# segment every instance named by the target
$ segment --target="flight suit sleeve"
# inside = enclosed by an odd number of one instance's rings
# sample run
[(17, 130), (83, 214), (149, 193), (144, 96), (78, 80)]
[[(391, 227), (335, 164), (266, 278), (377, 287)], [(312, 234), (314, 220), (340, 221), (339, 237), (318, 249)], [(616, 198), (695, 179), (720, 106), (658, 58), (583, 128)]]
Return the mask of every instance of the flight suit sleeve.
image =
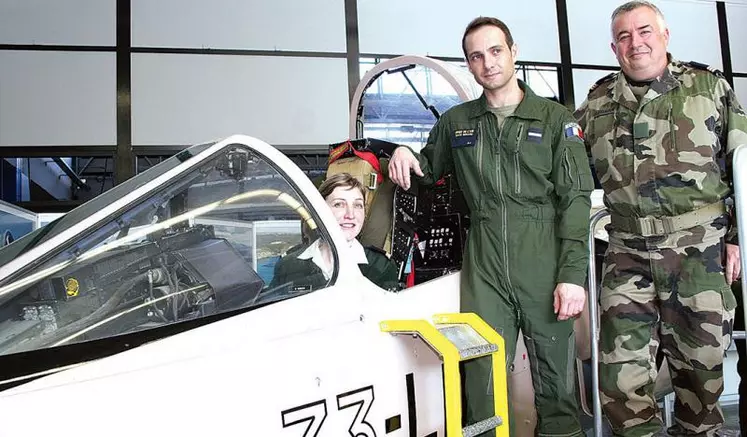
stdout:
[(384, 289), (392, 291), (397, 290), (399, 286), (398, 281), (398, 270), (394, 263), (384, 254), (377, 249), (370, 247), (365, 248), (368, 265), (359, 265), (362, 273), (366, 277), (372, 282)]
[(589, 253), (588, 246), (588, 239), (590, 219), (590, 194), (594, 187), (583, 138), (583, 132), (570, 113), (565, 113), (558, 124), (554, 139), (552, 180), (558, 201), (557, 208), (558, 214), (556, 218), (557, 234), (561, 241), (561, 245), (558, 264), (557, 283), (569, 283), (584, 286), (587, 274)]
[(399, 288), (399, 284), (397, 279), (398, 275), (398, 271), (396, 267), (392, 261), (387, 258), (382, 268), (380, 276), (380, 280), (376, 282), (380, 287), (390, 291), (394, 291)]
[(426, 146), (420, 152), (415, 154), (418, 160), (424, 176), (420, 177), (415, 176), (418, 183), (425, 186), (432, 186), (445, 174), (450, 173), (453, 169), (453, 164), (451, 150), (450, 132), (448, 130), (448, 123), (444, 114), (436, 123), (430, 132)]
[[(734, 92), (725, 79), (720, 78), (716, 86), (716, 93), (715, 97), (719, 103), (719, 114), (722, 121), (722, 125), (720, 130), (721, 138), (721, 144), (725, 144), (726, 160), (726, 172), (727, 184), (733, 188), (734, 178), (733, 158), (736, 148), (741, 145), (747, 144), (747, 116), (743, 108), (738, 101)], [(738, 244), (738, 237), (736, 216), (734, 210), (732, 210), (732, 219), (725, 238), (726, 243)]]

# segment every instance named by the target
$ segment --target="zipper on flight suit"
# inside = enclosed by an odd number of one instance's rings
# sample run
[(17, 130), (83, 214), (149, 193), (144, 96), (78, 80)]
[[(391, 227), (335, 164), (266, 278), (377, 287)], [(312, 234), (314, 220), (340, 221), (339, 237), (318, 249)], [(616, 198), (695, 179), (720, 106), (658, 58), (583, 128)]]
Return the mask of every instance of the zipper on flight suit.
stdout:
[(485, 192), (486, 188), (483, 176), (482, 164), (483, 152), (483, 143), (485, 136), (482, 128), (482, 124), (479, 119), (477, 123), (478, 136), (476, 148), (477, 160), (477, 171), (479, 178), (482, 190)]
[(499, 130), (497, 159), (496, 166), (496, 175), (499, 201), (502, 209), (501, 214), (502, 219), (503, 241), (502, 247), (504, 262), (506, 269), (506, 280), (509, 287), (509, 297), (513, 303), (516, 309), (517, 322), (519, 321), (520, 315), (519, 306), (517, 301), (513, 296), (514, 291), (511, 279), (509, 260), (508, 243), (508, 217), (502, 181), (502, 154), (501, 141), (505, 130), (507, 130), (510, 120), (513, 116), (509, 116), (504, 120), (503, 127)]
[(520, 195), (521, 191), (521, 182), (520, 161), (519, 157), (520, 153), (520, 141), (522, 137), (524, 127), (524, 123), (519, 123), (519, 128), (517, 132), (516, 142), (517, 146), (516, 150), (514, 154), (515, 176), (515, 193)]

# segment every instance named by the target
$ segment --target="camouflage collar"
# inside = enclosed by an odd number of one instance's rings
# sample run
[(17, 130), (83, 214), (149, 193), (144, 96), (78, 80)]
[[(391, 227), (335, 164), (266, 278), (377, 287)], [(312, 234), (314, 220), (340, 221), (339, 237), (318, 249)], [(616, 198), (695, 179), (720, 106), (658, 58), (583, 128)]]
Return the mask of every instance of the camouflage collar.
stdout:
[[(541, 97), (539, 97), (533, 92), (529, 86), (519, 79), (517, 79), (518, 83), (525, 95), (512, 116), (532, 120), (540, 120), (539, 116), (540, 112)], [(476, 118), (490, 112), (484, 92), (479, 98), (470, 102), (470, 107), (469, 118)]]
[(652, 81), (647, 92), (639, 103), (637, 99), (634, 95), (625, 76), (622, 72), (618, 73), (616, 79), (610, 86), (610, 93), (612, 100), (633, 111), (638, 111), (639, 107), (679, 87), (681, 83), (679, 78), (684, 71), (683, 63), (668, 54), (669, 62), (663, 74)]

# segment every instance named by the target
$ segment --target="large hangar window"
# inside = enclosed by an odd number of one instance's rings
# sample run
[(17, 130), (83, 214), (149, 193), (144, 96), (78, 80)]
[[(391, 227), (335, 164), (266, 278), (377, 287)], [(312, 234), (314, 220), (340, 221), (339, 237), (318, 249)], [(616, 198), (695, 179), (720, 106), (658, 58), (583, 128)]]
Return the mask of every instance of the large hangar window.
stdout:
[[(418, 150), (426, 143), (429, 132), (436, 120), (435, 115), (426, 107), (432, 105), (441, 114), (461, 101), (455, 91), (442, 76), (425, 66), (419, 65), (382, 75), (367, 89), (364, 98), (365, 110), (363, 137), (383, 139), (399, 144), (407, 145)], [(361, 75), (366, 74), (380, 59), (366, 59), (361, 61)]]
[[(363, 116), (363, 137), (387, 140), (394, 143), (406, 145), (418, 150), (426, 144), (429, 132), (437, 119), (431, 105), (439, 115), (462, 101), (455, 90), (441, 74), (424, 65), (413, 65), (383, 74), (366, 89), (363, 99), (365, 110)], [(558, 68), (551, 65), (517, 64), (516, 72), (518, 77), (529, 85), (538, 95), (559, 101)], [(361, 58), (360, 71), (362, 77), (385, 58)], [(465, 62), (452, 61), (448, 63), (467, 71)]]
[(57, 209), (69, 210), (71, 206), (75, 206), (100, 194), (114, 186), (113, 174), (115, 162), (113, 156), (103, 155), (94, 156), (48, 157), (29, 156), (0, 158), (0, 188), (3, 200), (21, 205), (32, 210), (39, 205), (58, 201)]

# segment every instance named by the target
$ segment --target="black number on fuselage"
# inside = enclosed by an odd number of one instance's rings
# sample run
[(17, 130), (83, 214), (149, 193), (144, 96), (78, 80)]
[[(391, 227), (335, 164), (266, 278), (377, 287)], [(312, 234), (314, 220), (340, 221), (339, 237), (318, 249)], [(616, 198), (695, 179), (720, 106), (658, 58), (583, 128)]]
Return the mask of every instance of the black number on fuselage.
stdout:
[(305, 422), (309, 422), (304, 432), (300, 437), (318, 437), (319, 431), (327, 416), (327, 407), (325, 399), (287, 410), (281, 412), (283, 428), (287, 428)]
[(357, 406), (358, 408), (352, 424), (348, 431), (351, 437), (376, 437), (376, 434), (371, 424), (366, 421), (366, 417), (371, 409), (374, 398), (374, 392), (373, 385), (338, 395), (337, 398), (338, 410), (341, 410)]

